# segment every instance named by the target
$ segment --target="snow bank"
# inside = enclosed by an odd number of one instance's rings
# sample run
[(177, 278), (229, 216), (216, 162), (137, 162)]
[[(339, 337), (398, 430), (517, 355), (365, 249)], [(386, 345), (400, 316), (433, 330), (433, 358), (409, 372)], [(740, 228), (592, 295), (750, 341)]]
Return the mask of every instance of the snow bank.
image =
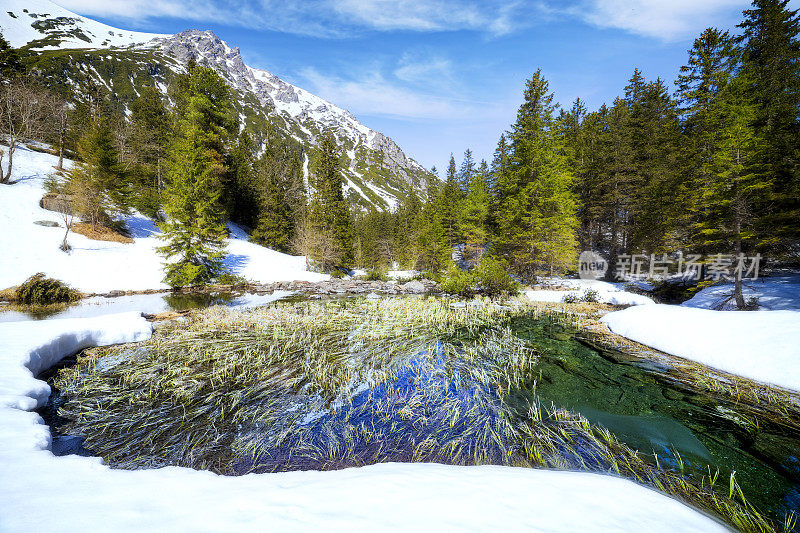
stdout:
[(150, 326), (134, 313), (95, 318), (0, 324), (0, 530), (7, 532), (31, 532), (57, 528), (60, 532), (111, 531), (354, 531), (411, 530), (415, 531), (472, 530), (574, 531), (578, 527), (583, 531), (728, 531), (715, 521), (670, 498), (622, 479), (583, 473), (500, 467), (462, 467), (433, 464), (383, 464), (331, 472), (316, 471), (224, 477), (207, 472), (171, 467), (155, 470), (128, 471), (107, 469), (99, 459), (70, 456), (56, 458), (48, 451), (51, 434), (38, 415), (30, 411), (45, 400), (49, 387), (32, 376), (53, 363), (63, 355), (89, 345), (141, 340), (150, 335)]
[[(59, 214), (39, 207), (39, 201), (44, 193), (43, 180), (51, 172), (58, 159), (54, 156), (20, 148), (15, 153), (12, 180), (20, 180), (12, 185), (0, 185), (0, 274), (0, 288), (18, 285), (35, 272), (44, 272), (48, 275), (66, 282), (84, 292), (107, 292), (113, 290), (141, 290), (167, 288), (163, 281), (163, 259), (155, 250), (164, 242), (157, 238), (159, 233), (151, 221), (140, 215), (125, 218), (135, 242), (128, 244), (92, 240), (80, 235), (71, 233), (68, 239), (74, 250), (68, 255), (58, 249), (65, 231), (63, 227), (46, 227), (34, 224), (35, 220), (63, 223)], [(263, 283), (298, 280), (317, 281), (328, 279), (327, 275), (307, 272), (304, 257), (286, 255), (246, 241), (246, 233), (237, 228), (228, 240), (228, 254), (225, 263), (230, 270), (251, 280)]]
[[(795, 274), (744, 281), (743, 293), (746, 300), (752, 297), (758, 297), (761, 310), (800, 310), (800, 275)], [(726, 283), (709, 287), (700, 291), (691, 299), (681, 304), (682, 306), (709, 309), (714, 309), (733, 292), (733, 283)], [(735, 301), (729, 301), (722, 310), (735, 310)]]
[(615, 333), (670, 354), (696, 361), (711, 367), (760, 381), (800, 391), (800, 311), (747, 312), (719, 311), (664, 305), (653, 305), (631, 308), (607, 314), (601, 320)]
[(598, 280), (566, 279), (549, 280), (549, 286), (559, 286), (573, 290), (542, 290), (526, 291), (526, 295), (530, 300), (538, 302), (561, 302), (567, 294), (582, 298), (587, 290), (595, 290), (598, 294), (598, 301), (613, 305), (645, 305), (655, 303), (652, 299), (646, 296), (625, 291), (624, 284), (615, 284)]

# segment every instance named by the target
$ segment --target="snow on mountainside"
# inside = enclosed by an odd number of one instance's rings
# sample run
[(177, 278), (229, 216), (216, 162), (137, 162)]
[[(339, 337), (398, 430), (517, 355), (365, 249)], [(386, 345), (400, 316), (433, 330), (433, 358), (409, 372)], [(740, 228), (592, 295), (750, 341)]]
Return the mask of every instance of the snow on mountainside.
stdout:
[[(125, 63), (155, 78), (159, 87), (165, 88), (164, 70), (177, 72), (191, 59), (214, 68), (240, 95), (239, 104), (258, 108), (257, 112), (265, 115), (287, 136), (296, 140), (310, 153), (324, 131), (333, 131), (348, 162), (344, 167), (345, 193), (354, 205), (364, 208), (391, 209), (397, 204), (398, 198), (411, 190), (424, 194), (432, 175), (414, 160), (406, 156), (393, 140), (363, 125), (349, 112), (281, 79), (267, 71), (253, 68), (245, 64), (238, 48), (233, 48), (210, 31), (189, 30), (173, 35), (142, 33), (119, 30), (73, 13), (46, 0), (5, 0), (0, 16), (0, 29), (12, 45), (45, 54), (53, 50), (76, 50), (74, 62), (85, 62), (83, 73), (95, 77), (96, 81), (118, 93), (119, 74), (114, 67), (107, 70), (113, 74), (103, 74), (97, 63), (106, 62)], [(78, 50), (83, 50), (84, 58), (78, 57)], [(135, 96), (136, 90), (134, 85), (129, 93)]]
[[(4, 36), (13, 47), (20, 47), (32, 42), (42, 40), (41, 46), (33, 45), (35, 49), (62, 48), (90, 48), (116, 46), (128, 46), (139, 43), (143, 43), (157, 37), (166, 37), (164, 35), (121, 30), (75, 14), (47, 0), (4, 0), (0, 22)], [(54, 46), (48, 43), (49, 38), (57, 38), (59, 43)]]

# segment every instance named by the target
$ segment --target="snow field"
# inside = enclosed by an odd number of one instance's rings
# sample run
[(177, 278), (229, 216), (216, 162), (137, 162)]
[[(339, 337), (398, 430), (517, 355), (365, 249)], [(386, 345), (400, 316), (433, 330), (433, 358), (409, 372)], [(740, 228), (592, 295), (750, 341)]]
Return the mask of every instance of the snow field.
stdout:
[[(15, 152), (12, 179), (18, 183), (0, 186), (0, 258), (0, 288), (18, 285), (34, 273), (44, 272), (49, 276), (63, 281), (84, 292), (104, 293), (113, 290), (140, 290), (169, 288), (163, 283), (163, 259), (155, 250), (164, 243), (158, 238), (159, 232), (150, 220), (140, 215), (133, 215), (125, 219), (136, 242), (128, 244), (92, 240), (71, 232), (67, 240), (73, 248), (69, 255), (58, 249), (64, 233), (64, 227), (44, 227), (33, 223), (37, 221), (63, 222), (59, 214), (39, 207), (39, 201), (44, 193), (44, 180), (58, 160), (55, 156), (32, 151), (23, 147)], [(232, 234), (228, 241), (226, 264), (232, 272), (254, 281), (264, 283), (279, 281), (319, 281), (328, 279), (327, 275), (307, 271), (304, 257), (288, 255), (248, 242), (246, 232), (231, 225)]]

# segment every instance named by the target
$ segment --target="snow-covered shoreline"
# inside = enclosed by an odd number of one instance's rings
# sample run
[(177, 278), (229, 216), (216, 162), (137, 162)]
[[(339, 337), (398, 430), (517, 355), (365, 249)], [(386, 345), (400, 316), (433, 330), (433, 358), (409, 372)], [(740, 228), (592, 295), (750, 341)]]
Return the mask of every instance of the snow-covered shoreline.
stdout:
[(732, 373), (761, 382), (800, 391), (800, 311), (771, 311), (759, 312), (721, 311), (669, 305), (653, 305), (633, 307), (605, 315), (601, 320), (614, 333), (672, 355), (698, 362), (716, 369)]
[(311, 471), (229, 477), (177, 467), (136, 471), (111, 470), (100, 459), (74, 456), (56, 457), (49, 452), (50, 431), (33, 409), (45, 402), (50, 388), (33, 376), (66, 355), (88, 346), (145, 340), (152, 327), (135, 312), (101, 317), (0, 324), (0, 530), (7, 532), (34, 532), (57, 526), (60, 531), (260, 531), (267, 529), (284, 531), (433, 530), (484, 531), (488, 530), (573, 531), (578, 520), (582, 531), (727, 531), (721, 524), (671, 498), (623, 479), (586, 473), (499, 467), (463, 467), (432, 464), (385, 464), (328, 472)]

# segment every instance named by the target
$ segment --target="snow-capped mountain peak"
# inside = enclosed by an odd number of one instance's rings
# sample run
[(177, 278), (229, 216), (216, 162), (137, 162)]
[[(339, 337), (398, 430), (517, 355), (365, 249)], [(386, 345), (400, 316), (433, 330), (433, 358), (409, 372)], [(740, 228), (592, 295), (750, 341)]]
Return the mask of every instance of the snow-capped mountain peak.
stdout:
[[(188, 30), (172, 35), (145, 33), (120, 30), (75, 14), (47, 0), (6, 0), (6, 6), (0, 14), (0, 27), (6, 39), (15, 47), (25, 47), (42, 55), (54, 50), (76, 50), (69, 61), (81, 64), (80, 70), (114, 92), (116, 79), (110, 79), (97, 69), (97, 61), (123, 61), (145, 71), (144, 76), (162, 76), (156, 85), (165, 89), (163, 71), (181, 69), (190, 59), (213, 68), (241, 95), (240, 101), (257, 101), (255, 105), (284, 131), (309, 150), (316, 146), (323, 131), (333, 132), (348, 162), (343, 172), (346, 179), (346, 192), (354, 204), (364, 208), (391, 209), (397, 204), (398, 198), (412, 190), (423, 193), (432, 175), (414, 160), (406, 156), (393, 140), (367, 127), (348, 111), (284, 80), (270, 72), (247, 66), (238, 48), (232, 47), (211, 31)], [(150, 54), (145, 61), (123, 56), (136, 52)], [(163, 64), (153, 65), (154, 60)]]

